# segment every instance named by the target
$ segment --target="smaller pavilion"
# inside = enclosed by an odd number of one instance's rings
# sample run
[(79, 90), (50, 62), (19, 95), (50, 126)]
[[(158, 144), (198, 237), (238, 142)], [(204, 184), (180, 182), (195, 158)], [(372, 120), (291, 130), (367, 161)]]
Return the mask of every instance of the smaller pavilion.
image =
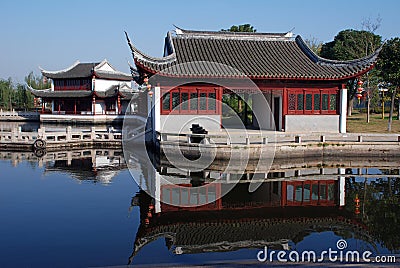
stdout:
[(131, 74), (126, 74), (115, 69), (106, 59), (101, 62), (93, 63), (81, 63), (78, 61), (71, 66), (63, 70), (57, 71), (48, 71), (41, 69), (42, 75), (46, 78), (51, 80), (51, 88), (43, 90), (39, 90), (29, 87), (34, 96), (39, 99), (41, 106), (40, 110), (41, 114), (40, 119), (43, 122), (64, 122), (68, 121), (83, 122), (96, 121), (94, 122), (112, 121), (126, 114), (135, 112), (136, 107), (128, 107), (130, 100), (134, 97), (135, 93), (131, 86), (132, 78)]

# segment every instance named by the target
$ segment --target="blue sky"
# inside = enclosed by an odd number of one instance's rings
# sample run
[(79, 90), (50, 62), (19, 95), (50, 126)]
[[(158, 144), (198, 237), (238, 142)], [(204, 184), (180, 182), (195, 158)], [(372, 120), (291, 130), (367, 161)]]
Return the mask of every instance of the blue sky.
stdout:
[(129, 72), (127, 61), (133, 61), (124, 37), (125, 30), (129, 33), (134, 44), (143, 51), (152, 56), (162, 56), (163, 41), (167, 31), (172, 30), (174, 24), (182, 28), (198, 30), (218, 30), (239, 24), (250, 23), (260, 32), (285, 32), (295, 28), (293, 32), (301, 35), (305, 38), (314, 37), (323, 42), (331, 41), (339, 31), (350, 28), (361, 29), (361, 23), (364, 18), (381, 16), (382, 20), (381, 26), (377, 31), (385, 40), (400, 35), (400, 17), (398, 13), (400, 9), (400, 1), (396, 0), (337, 0), (333, 1), (315, 0), (290, 1), (280, 0), (247, 0), (238, 1), (234, 0), (170, 1), (138, 1), (134, 0), (82, 1), (77, 0), (59, 1), (31, 1), (13, 0), (0, 2), (0, 78), (12, 78), (16, 81), (22, 82), (25, 75), (32, 71), (39, 73), (38, 65), (48, 70), (57, 70), (66, 68), (76, 61), (87, 62), (100, 61), (106, 57), (118, 70)]

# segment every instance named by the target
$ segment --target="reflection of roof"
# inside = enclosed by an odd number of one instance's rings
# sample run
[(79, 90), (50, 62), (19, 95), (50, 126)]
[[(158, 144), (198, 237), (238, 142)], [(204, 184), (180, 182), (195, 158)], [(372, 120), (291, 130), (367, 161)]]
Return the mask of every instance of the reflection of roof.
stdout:
[(92, 165), (92, 160), (88, 158), (89, 159), (72, 159), (71, 165), (67, 165), (67, 160), (56, 160), (53, 165), (47, 165), (45, 171), (46, 173), (53, 172), (61, 172), (65, 173), (74, 178), (80, 181), (88, 181), (99, 182), (103, 184), (109, 184), (112, 180), (119, 172), (121, 169), (125, 169), (127, 165), (123, 164), (119, 166), (112, 165), (108, 166), (102, 166), (101, 168), (93, 169)]
[(132, 45), (127, 35), (128, 43), (130, 47), (137, 67), (147, 72), (170, 76), (195, 76), (218, 77), (241, 77), (246, 76), (256, 79), (303, 79), (326, 80), (339, 80), (357, 76), (372, 68), (377, 59), (379, 51), (365, 58), (351, 61), (334, 61), (321, 58), (309, 49), (302, 38), (298, 35), (293, 41), (291, 34), (249, 33), (191, 31), (177, 29), (175, 37), (169, 32), (165, 40), (165, 56), (161, 58), (152, 57), (143, 53)]
[[(91, 63), (81, 63), (78, 61), (71, 66), (63, 70), (57, 71), (47, 71), (42, 69), (42, 75), (52, 79), (65, 79), (82, 78), (86, 78), (94, 76), (98, 78), (117, 80), (130, 81), (132, 80), (132, 75), (128, 74), (118, 71), (107, 62), (107, 60), (101, 62)], [(109, 65), (111, 69), (106, 71), (106, 70), (99, 69), (105, 65), (105, 64)]]
[(350, 231), (359, 237), (369, 237), (368, 232), (364, 230), (364, 226), (351, 219), (350, 215), (345, 216), (345, 212), (335, 207), (325, 208), (293, 207), (291, 208), (273, 208), (233, 210), (225, 210), (214, 212), (186, 212), (162, 213), (156, 217), (151, 218), (149, 225), (142, 224), (139, 229), (136, 238), (133, 256), (145, 245), (160, 237), (165, 237), (173, 241), (173, 245), (179, 247), (180, 253), (191, 253), (221, 251), (230, 251), (242, 248), (259, 248), (265, 245), (282, 246), (287, 241), (299, 242), (312, 232), (332, 231), (346, 236)]

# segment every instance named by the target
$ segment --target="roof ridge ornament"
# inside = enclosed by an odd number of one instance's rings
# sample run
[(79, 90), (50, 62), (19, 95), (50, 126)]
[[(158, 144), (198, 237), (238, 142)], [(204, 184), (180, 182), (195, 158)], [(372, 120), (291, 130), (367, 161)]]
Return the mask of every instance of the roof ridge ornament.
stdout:
[(183, 29), (179, 27), (174, 24), (173, 25), (175, 28), (175, 32), (177, 35), (181, 35), (184, 34), (184, 30)]
[(182, 38), (199, 38), (222, 39), (230, 39), (230, 38), (234, 39), (255, 40), (271, 40), (284, 41), (288, 41), (292, 40), (293, 34), (291, 31), (283, 33), (277, 33), (255, 32), (241, 32), (219, 31), (209, 31), (187, 30), (179, 27), (174, 24), (176, 36)]

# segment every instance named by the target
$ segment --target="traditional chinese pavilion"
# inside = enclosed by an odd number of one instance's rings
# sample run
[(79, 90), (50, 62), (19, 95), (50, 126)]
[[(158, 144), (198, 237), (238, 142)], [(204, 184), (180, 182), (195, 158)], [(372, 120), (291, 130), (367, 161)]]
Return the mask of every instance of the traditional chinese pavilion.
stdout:
[[(350, 61), (335, 61), (322, 58), (312, 52), (300, 36), (294, 38), (292, 33), (250, 33), (195, 31), (176, 28), (175, 32), (168, 32), (165, 40), (163, 57), (157, 58), (146, 55), (134, 46), (127, 35), (128, 43), (131, 49), (136, 67), (130, 67), (139, 73), (138, 82), (142, 83), (149, 78), (152, 89), (150, 96), (152, 102), (156, 104), (154, 108), (154, 127), (156, 131), (162, 132), (167, 119), (174, 122), (172, 130), (189, 131), (190, 123), (198, 123), (208, 130), (218, 129), (223, 125), (221, 100), (225, 94), (236, 95), (241, 101), (246, 100), (243, 111), (245, 125), (251, 128), (292, 132), (300, 131), (307, 132), (346, 132), (346, 117), (347, 95), (346, 82), (362, 75), (374, 67), (379, 51), (364, 58)], [(251, 112), (262, 115), (247, 122)], [(210, 118), (222, 124), (215, 126), (208, 123)], [(243, 81), (250, 80), (256, 86), (256, 90)], [(152, 76), (157, 78), (152, 82)]]
[(58, 71), (51, 71), (41, 70), (43, 76), (48, 79), (51, 79), (51, 88), (44, 90), (38, 90), (30, 88), (35, 97), (40, 98), (41, 107), (40, 108), (41, 113), (40, 120), (47, 122), (63, 122), (67, 121), (86, 122), (101, 122), (112, 121), (122, 116), (128, 111), (135, 111), (134, 106), (128, 109), (128, 105), (134, 93), (131, 87), (132, 75), (117, 71), (106, 59), (105, 61), (94, 63), (81, 63), (78, 61), (66, 69)]

